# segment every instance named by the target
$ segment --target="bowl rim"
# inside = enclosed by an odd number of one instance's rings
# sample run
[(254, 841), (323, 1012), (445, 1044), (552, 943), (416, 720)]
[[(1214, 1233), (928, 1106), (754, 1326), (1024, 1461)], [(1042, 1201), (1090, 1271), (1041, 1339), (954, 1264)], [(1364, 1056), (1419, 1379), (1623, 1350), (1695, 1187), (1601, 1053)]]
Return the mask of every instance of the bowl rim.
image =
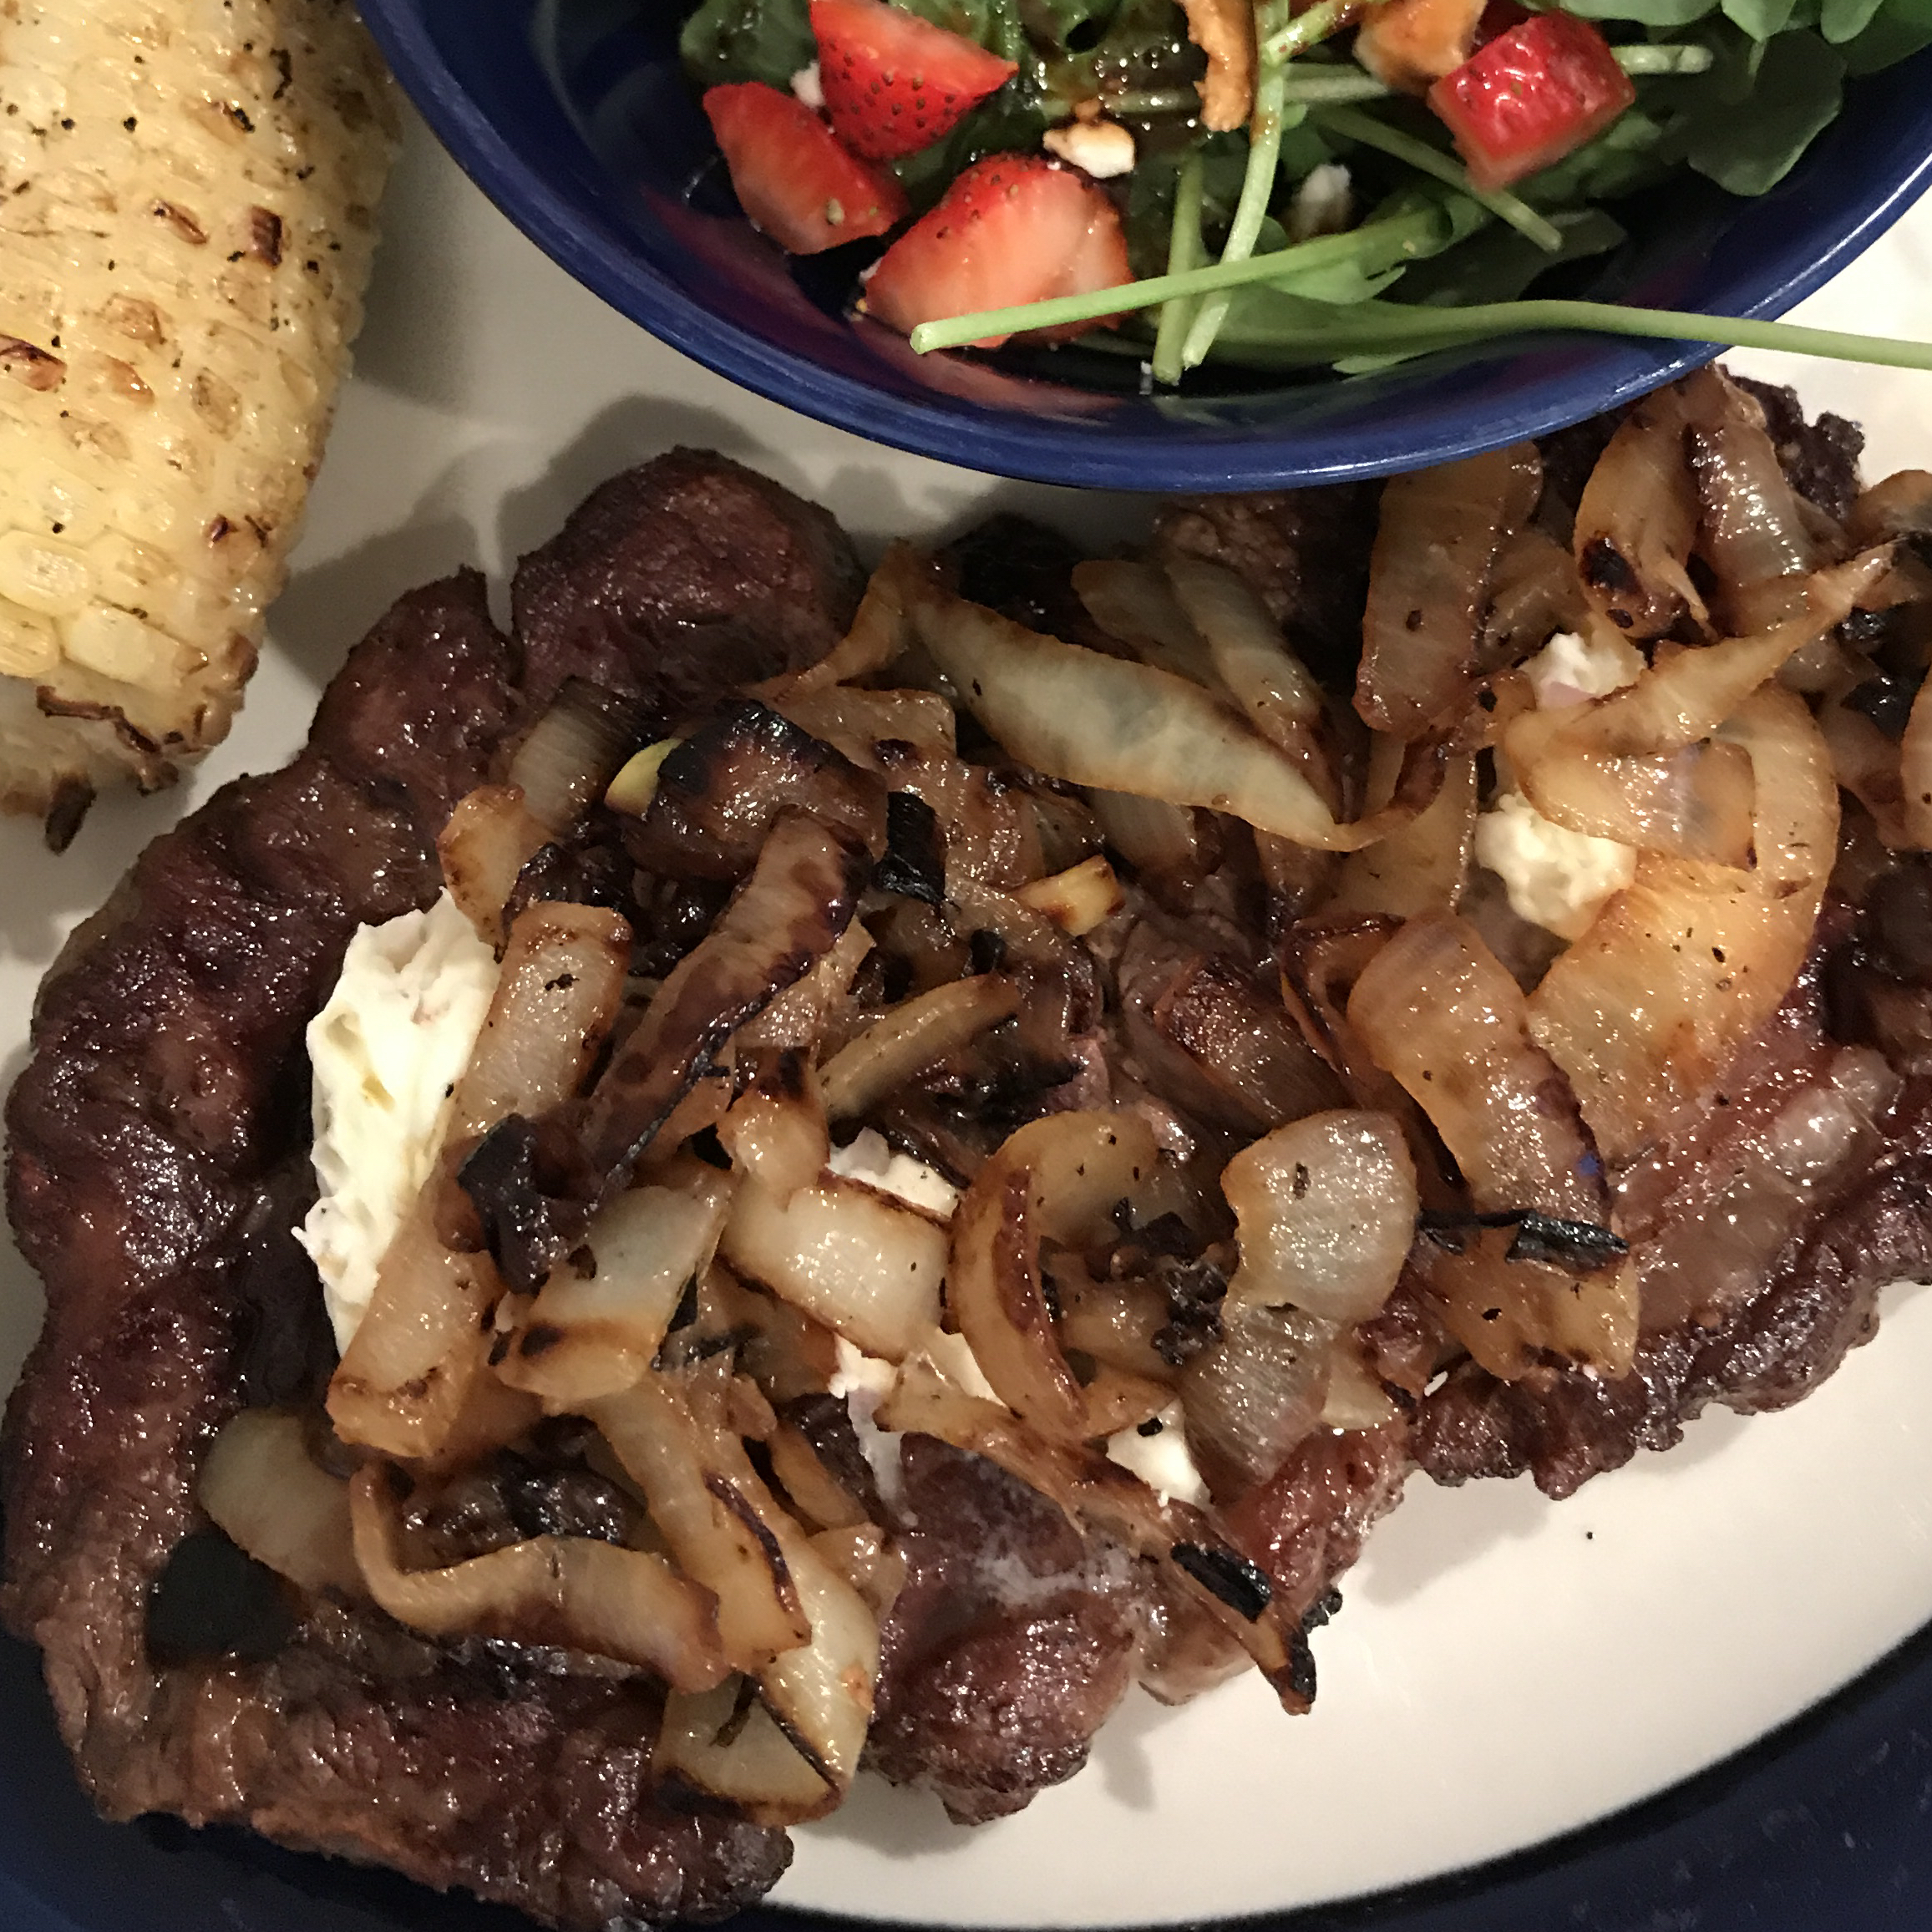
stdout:
[[(363, 0), (363, 19), (405, 92), (462, 170), (499, 210), (558, 266), (634, 323), (711, 370), (769, 400), (854, 434), (920, 456), (999, 475), (1051, 484), (1149, 492), (1223, 492), (1358, 480), (1458, 459), (1556, 430), (1628, 402), (1716, 358), (1718, 347), (1602, 337), (1616, 358), (1593, 378), (1571, 368), (1540, 377), (1501, 412), (1463, 414), (1461, 427), (1420, 447), (1396, 411), (1387, 428), (1350, 429), (1346, 454), (1309, 453), (1295, 435), (1107, 435), (1088, 423), (886, 393), (771, 342), (687, 295), (596, 222), (587, 222), (549, 177), (506, 140), (444, 57), (418, 0)], [(1746, 285), (1734, 312), (1754, 319), (1778, 316), (1818, 288), (1877, 240), (1932, 184), (1932, 109), (1926, 112), (1924, 150), (1904, 172), (1884, 172), (1850, 205), (1848, 222), (1823, 251), (1782, 276)], [(1519, 337), (1524, 343), (1577, 342), (1575, 335)], [(1932, 78), (1932, 48), (1909, 60)], [(1159, 460), (1159, 481), (1149, 483), (1149, 462)]]

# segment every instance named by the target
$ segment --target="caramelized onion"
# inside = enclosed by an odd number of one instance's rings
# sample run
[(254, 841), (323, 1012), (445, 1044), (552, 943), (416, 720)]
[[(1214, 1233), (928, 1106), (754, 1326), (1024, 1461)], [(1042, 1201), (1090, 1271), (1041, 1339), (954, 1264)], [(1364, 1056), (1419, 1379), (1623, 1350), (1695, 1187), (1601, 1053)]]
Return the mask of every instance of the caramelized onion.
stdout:
[(1093, 560), (1075, 565), (1071, 581), (1090, 616), (1105, 634), (1129, 647), (1144, 662), (1211, 689), (1217, 680), (1214, 662), (1205, 642), (1183, 606), (1172, 579), (1156, 564), (1118, 560)]
[(947, 757), (956, 753), (956, 713), (938, 693), (915, 690), (875, 691), (838, 686), (775, 702), (773, 708), (805, 732), (832, 746), (856, 764), (880, 769), (881, 744), (908, 744)]
[(1120, 910), (1126, 900), (1118, 880), (1103, 856), (1096, 854), (1064, 870), (1018, 887), (1013, 895), (1018, 902), (1043, 916), (1072, 937), (1083, 937)]
[(892, 542), (870, 581), (849, 632), (832, 651), (815, 663), (749, 688), (749, 695), (774, 704), (881, 672), (903, 654), (912, 641), (907, 615), (910, 598), (932, 577), (932, 561), (904, 541)]
[(963, 1048), (986, 1031), (1012, 1017), (1019, 1008), (1019, 991), (1013, 981), (994, 973), (948, 981), (887, 1012), (828, 1061), (819, 1073), (819, 1088), (828, 1118), (835, 1122), (861, 1116), (933, 1065)]
[(1377, 1314), (1392, 1290), (1412, 1244), (1418, 1203), (1414, 1165), (1399, 1124), (1386, 1114), (1339, 1109), (1309, 1116), (1272, 1132), (1234, 1156), (1222, 1173), (1221, 1189), (1237, 1219), (1240, 1266), (1229, 1284), (1228, 1304), (1276, 1308), (1289, 1305), (1334, 1323), (1357, 1323)]
[(524, 868), (550, 839), (548, 829), (528, 810), (521, 791), (513, 785), (479, 786), (459, 800), (437, 841), (439, 861), (451, 896), (482, 939), (494, 947), (503, 942), (503, 913)]
[(1478, 806), (1478, 778), (1475, 757), (1463, 754), (1447, 760), (1441, 791), (1410, 824), (1397, 828), (1387, 839), (1344, 858), (1334, 894), (1323, 906), (1324, 917), (1382, 913), (1406, 917), (1428, 911), (1453, 911), (1459, 900), (1468, 875)]
[(250, 1556), (307, 1590), (332, 1589), (361, 1596), (364, 1590), (352, 1541), (348, 1484), (317, 1468), (307, 1452), (305, 1424), (297, 1416), (261, 1409), (244, 1409), (223, 1427), (203, 1458), (197, 1484), (197, 1498), (216, 1525)]
[(1916, 696), (1899, 748), (1900, 795), (1899, 820), (1909, 844), (1917, 849), (1932, 848), (1932, 677), (1927, 678)]
[(718, 1638), (733, 1669), (755, 1672), (783, 1651), (807, 1641), (811, 1630), (784, 1554), (745, 1490), (743, 1450), (733, 1438), (729, 1456), (716, 1453), (726, 1445), (696, 1422), (680, 1379), (648, 1372), (624, 1391), (589, 1404), (586, 1411), (646, 1499), (652, 1521), (682, 1573), (716, 1594)]
[(655, 1184), (636, 1187), (615, 1197), (591, 1220), (582, 1249), (566, 1265), (553, 1271), (496, 1367), (505, 1382), (540, 1397), (555, 1411), (576, 1411), (584, 1403), (629, 1387), (649, 1370), (688, 1284), (705, 1273), (717, 1247), (733, 1195), (731, 1178), (692, 1160)]
[(1414, 806), (1393, 808), (1373, 820), (1340, 826), (1298, 764), (1197, 685), (1164, 672), (1039, 636), (974, 605), (927, 594), (914, 607), (920, 637), (964, 703), (1012, 756), (1052, 778), (1227, 812), (1261, 830), (1325, 849), (1355, 849), (1413, 814)]
[(433, 1636), (480, 1635), (588, 1652), (651, 1671), (678, 1690), (699, 1692), (720, 1684), (728, 1670), (718, 1638), (716, 1600), (709, 1591), (677, 1575), (661, 1555), (587, 1539), (544, 1535), (439, 1569), (405, 1570), (399, 1557), (399, 1529), (383, 1467), (369, 1463), (349, 1485), (356, 1557), (372, 1596), (397, 1620)]
[(1685, 442), (1686, 409), (1681, 388), (1666, 388), (1638, 401), (1621, 423), (1591, 473), (1579, 504), (1573, 548), (1586, 596), (1597, 611), (1635, 641), (1663, 636), (1686, 616), (1701, 626), (1707, 612), (1686, 568), (1697, 529), (1699, 506)]
[(1151, 1128), (1138, 1114), (1067, 1112), (1047, 1116), (1016, 1130), (983, 1167), (955, 1212), (947, 1280), (951, 1310), (987, 1379), (1003, 1400), (1051, 1439), (1072, 1442), (1092, 1435), (1085, 1394), (1066, 1362), (1042, 1290), (1039, 1245), (1044, 1238), (1078, 1248), (1106, 1236), (1114, 1204), (1134, 1196), (1158, 1160)]
[(1540, 486), (1540, 464), (1534, 445), (1526, 444), (1391, 479), (1385, 488), (1372, 563), (1355, 709), (1369, 726), (1408, 742), (1443, 736), (1458, 724), (1473, 696), (1481, 627), (1491, 573), (1502, 544), (1534, 508)]
[(382, 1263), (371, 1305), (331, 1382), (328, 1411), (342, 1438), (409, 1458), (435, 1454), (463, 1407), (468, 1384), (481, 1363), (481, 1331), (489, 1310), (504, 1291), (488, 1254), (459, 1251), (446, 1245), (442, 1229), (462, 1204), (455, 1169), (483, 1135), (512, 1113), (535, 1118), (572, 1097), (598, 1053), (620, 1001), (629, 963), (631, 931), (621, 915), (605, 909), (543, 901), (525, 909), (511, 928), (497, 987), (468, 1067), (455, 1088), (444, 1157), (421, 1189)]
[(1769, 580), (1802, 576), (1815, 566), (1817, 547), (1807, 526), (1800, 498), (1786, 474), (1757, 404), (1716, 368), (1707, 367), (1686, 379), (1681, 387), (1687, 419), (1686, 447), (1701, 510), (1697, 543), (1698, 552), (1713, 570), (1727, 597)]
[(1644, 849), (1732, 866), (1745, 866), (1751, 860), (1755, 792), (1751, 761), (1738, 746), (1705, 740), (1658, 757), (1617, 757), (1559, 742), (1523, 775), (1523, 789), (1538, 812), (1568, 829)]
[(947, 1236), (944, 1225), (923, 1212), (854, 1181), (829, 1174), (784, 1201), (750, 1181), (739, 1189), (723, 1237), (720, 1253), (732, 1268), (876, 1356), (901, 1360), (939, 1321), (941, 1284), (946, 1270)]
[(570, 678), (528, 733), (513, 757), (508, 774), (509, 785), (520, 791), (527, 810), (550, 838), (560, 836), (577, 823), (618, 772), (639, 734), (629, 710), (606, 692), (578, 678)]
[(1215, 674), (1262, 736), (1285, 749), (1299, 750), (1323, 716), (1324, 701), (1319, 687), (1283, 639), (1279, 627), (1246, 581), (1230, 570), (1179, 553), (1167, 560), (1165, 569), (1184, 612), (1208, 647)]
[(827, 1117), (817, 1088), (798, 1052), (779, 1053), (738, 1097), (716, 1125), (720, 1143), (735, 1167), (782, 1201), (815, 1180), (830, 1154)]
[(1216, 1493), (1243, 1490), (1269, 1480), (1319, 1424), (1327, 1396), (1334, 1326), (1297, 1308), (1245, 1305), (1224, 1309), (1222, 1339), (1189, 1362), (1179, 1380), (1189, 1443)]

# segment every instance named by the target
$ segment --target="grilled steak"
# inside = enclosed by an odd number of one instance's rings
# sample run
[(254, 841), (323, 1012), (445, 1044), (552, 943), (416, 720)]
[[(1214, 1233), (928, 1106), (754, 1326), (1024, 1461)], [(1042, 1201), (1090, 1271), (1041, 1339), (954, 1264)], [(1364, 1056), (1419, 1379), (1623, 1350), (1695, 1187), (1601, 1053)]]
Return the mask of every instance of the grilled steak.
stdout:
[[(722, 459), (682, 452), (616, 479), (519, 577), (524, 630), (515, 647), (490, 623), (481, 580), (468, 573), (406, 597), (354, 652), (323, 698), (309, 745), (283, 772), (231, 785), (146, 853), (109, 905), (78, 934), (42, 994), (32, 1062), (11, 1096), (9, 1204), (23, 1250), (48, 1285), (48, 1323), (9, 1408), (5, 1443), (8, 1623), (40, 1645), (63, 1732), (98, 1803), (120, 1818), (153, 1810), (249, 1823), (282, 1842), (379, 1860), (435, 1886), (462, 1886), (562, 1926), (723, 1914), (765, 1891), (789, 1855), (782, 1833), (665, 1809), (647, 1782), (658, 1693), (549, 1654), (423, 1642), (373, 1610), (292, 1599), (206, 1527), (192, 1499), (197, 1458), (210, 1434), (244, 1399), (286, 1400), (314, 1376), (320, 1284), (284, 1231), (296, 1215), (309, 1125), (303, 1028), (329, 990), (353, 929), (427, 903), (441, 884), (433, 841), (455, 799), (498, 769), (506, 748), (566, 677), (587, 669), (656, 707), (709, 701), (752, 667), (778, 669), (829, 647), (851, 618), (860, 575), (828, 516)], [(566, 596), (555, 568), (560, 549), (591, 593)]]

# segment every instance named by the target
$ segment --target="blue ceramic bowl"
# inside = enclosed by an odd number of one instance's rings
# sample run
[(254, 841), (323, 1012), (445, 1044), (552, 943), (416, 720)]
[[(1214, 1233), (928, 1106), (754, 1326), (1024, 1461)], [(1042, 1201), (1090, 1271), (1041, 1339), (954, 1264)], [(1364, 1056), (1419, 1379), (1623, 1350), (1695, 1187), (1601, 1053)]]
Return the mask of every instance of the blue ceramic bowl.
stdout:
[[(1557, 428), (1630, 398), (1708, 359), (1709, 349), (1602, 338), (1548, 337), (1438, 355), (1371, 377), (1250, 382), (1200, 395), (1108, 394), (953, 357), (919, 358), (877, 325), (852, 326), (838, 313), (849, 270), (789, 261), (735, 215), (704, 120), (676, 66), (672, 42), (683, 8), (669, 0), (363, 0), (363, 12), (403, 84), (459, 161), (511, 219), (578, 280), (665, 341), (759, 393), (879, 441), (981, 469), (1057, 483), (1164, 491), (1245, 489), (1382, 474), (1469, 454)], [(1932, 49), (1851, 88), (1847, 109), (1787, 180), (1767, 197), (1740, 201), (1694, 176), (1661, 198), (1648, 230), (1575, 292), (1720, 314), (1775, 316), (1817, 287), (1875, 239), (1932, 179)], [(1061, 351), (1104, 366), (1118, 379), (1123, 360)]]

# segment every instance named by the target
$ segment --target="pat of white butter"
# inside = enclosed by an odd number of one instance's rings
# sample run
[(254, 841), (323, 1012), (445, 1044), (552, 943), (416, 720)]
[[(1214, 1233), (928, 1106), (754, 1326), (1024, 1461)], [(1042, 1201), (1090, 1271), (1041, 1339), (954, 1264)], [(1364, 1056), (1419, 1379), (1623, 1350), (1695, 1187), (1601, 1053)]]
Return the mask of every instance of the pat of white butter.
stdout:
[(1511, 907), (1519, 916), (1570, 941), (1580, 937), (1606, 900), (1630, 884), (1635, 876), (1635, 852), (1620, 843), (1572, 831), (1546, 819), (1519, 793), (1500, 794), (1493, 809), (1478, 819), (1474, 838), (1475, 857), (1504, 880)]
[(371, 1300), (382, 1258), (440, 1152), (454, 1086), (466, 1067), (495, 989), (499, 970), (493, 953), (445, 892), (428, 910), (358, 930), (351, 940), (335, 990), (307, 1031), (312, 1072), (313, 1161), (321, 1194), (297, 1235), (320, 1271), (339, 1348), (345, 1351)]
[(950, 1219), (957, 1206), (961, 1193), (936, 1169), (894, 1149), (874, 1129), (865, 1128), (846, 1146), (833, 1149), (827, 1164), (831, 1173), (860, 1182), (943, 1219)]
[(1153, 1420), (1160, 1426), (1151, 1434), (1131, 1427), (1108, 1438), (1106, 1452), (1108, 1458), (1141, 1478), (1164, 1503), (1172, 1500), (1196, 1506), (1208, 1501), (1208, 1489), (1188, 1448), (1182, 1406), (1178, 1401), (1161, 1411)]

